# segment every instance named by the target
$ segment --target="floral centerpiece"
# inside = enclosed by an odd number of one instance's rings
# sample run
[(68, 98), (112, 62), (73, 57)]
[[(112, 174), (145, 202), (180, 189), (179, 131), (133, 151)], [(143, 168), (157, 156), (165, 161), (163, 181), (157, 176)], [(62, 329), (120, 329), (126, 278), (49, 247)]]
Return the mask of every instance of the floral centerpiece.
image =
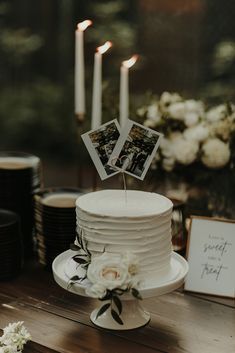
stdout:
[[(202, 100), (185, 99), (177, 93), (164, 92), (159, 98), (155, 98), (137, 110), (137, 114), (145, 126), (155, 129), (163, 133), (164, 137), (151, 168), (163, 172), (165, 176), (169, 176), (173, 178), (177, 176), (194, 186), (205, 187), (212, 195), (219, 186), (220, 193), (227, 197), (231, 193), (230, 184), (234, 171), (234, 166), (235, 154), (234, 150), (235, 138), (235, 106), (229, 103), (208, 107)], [(221, 207), (228, 200), (221, 200), (216, 192), (216, 197), (208, 201), (208, 208), (219, 208), (215, 206), (216, 199)], [(224, 206), (222, 212), (227, 212)], [(230, 190), (225, 190), (229, 187)]]

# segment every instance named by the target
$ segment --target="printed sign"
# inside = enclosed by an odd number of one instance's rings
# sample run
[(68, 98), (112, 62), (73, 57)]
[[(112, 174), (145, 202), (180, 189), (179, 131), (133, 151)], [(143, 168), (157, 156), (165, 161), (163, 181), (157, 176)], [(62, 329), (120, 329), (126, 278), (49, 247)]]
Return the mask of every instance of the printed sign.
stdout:
[(235, 266), (235, 221), (212, 218), (200, 217), (193, 216), (191, 219), (191, 224), (187, 247), (187, 258), (189, 265), (189, 271), (185, 283), (185, 290), (222, 296), (235, 297), (235, 278), (234, 274)]

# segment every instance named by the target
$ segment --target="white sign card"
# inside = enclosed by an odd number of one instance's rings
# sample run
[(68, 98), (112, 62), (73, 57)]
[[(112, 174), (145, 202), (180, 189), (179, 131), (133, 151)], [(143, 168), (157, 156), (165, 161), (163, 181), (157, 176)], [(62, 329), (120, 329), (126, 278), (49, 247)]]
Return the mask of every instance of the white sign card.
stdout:
[(184, 288), (185, 290), (209, 294), (230, 297), (235, 297), (235, 277), (234, 273), (235, 269), (235, 221), (219, 219), (193, 216), (191, 219), (191, 223), (187, 247), (187, 258), (189, 265), (189, 271), (186, 278)]
[(138, 179), (143, 180), (154, 157), (159, 146), (162, 134), (135, 122), (128, 119), (126, 124), (123, 128), (121, 132), (120, 137), (117, 142), (110, 157), (108, 164), (117, 168), (121, 171), (126, 173)]
[(105, 124), (101, 125), (98, 129), (92, 130), (86, 133), (81, 136), (91, 157), (94, 164), (102, 180), (106, 179), (118, 173), (117, 168), (111, 167), (108, 163), (109, 158), (112, 153), (115, 146), (120, 135), (120, 127), (118, 121), (115, 119)]

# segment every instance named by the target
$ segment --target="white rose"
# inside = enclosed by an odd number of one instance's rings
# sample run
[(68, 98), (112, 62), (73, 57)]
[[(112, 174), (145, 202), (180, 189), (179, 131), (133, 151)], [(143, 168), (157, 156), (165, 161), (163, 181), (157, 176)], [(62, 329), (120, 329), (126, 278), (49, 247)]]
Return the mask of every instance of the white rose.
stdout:
[(176, 160), (180, 163), (184, 165), (188, 165), (195, 161), (198, 153), (199, 147), (198, 143), (192, 140), (192, 141), (187, 140), (183, 138), (181, 139), (176, 139), (173, 143), (173, 148)]
[(208, 126), (207, 126), (204, 124), (198, 124), (200, 125), (190, 127), (184, 130), (183, 137), (188, 140), (193, 140), (198, 142), (202, 142), (206, 140), (207, 139), (209, 135), (209, 131)]
[(206, 141), (202, 147), (202, 153), (203, 151), (202, 160), (203, 164), (210, 168), (221, 168), (225, 166), (229, 161), (231, 153), (228, 145), (217, 138), (213, 138)]
[(209, 110), (206, 114), (206, 119), (210, 122), (215, 122), (224, 119), (227, 115), (227, 107), (224, 105), (220, 105), (218, 106), (213, 108)]
[(103, 298), (105, 296), (106, 292), (106, 288), (102, 285), (100, 283), (96, 283), (91, 286), (92, 287), (87, 287), (86, 289), (86, 293), (89, 297), (96, 298)]
[(168, 113), (170, 117), (171, 118), (175, 120), (184, 120), (185, 112), (185, 104), (182, 102), (178, 102), (171, 104), (168, 108)]
[(107, 290), (112, 290), (116, 288), (127, 289), (131, 277), (129, 271), (128, 273), (128, 268), (127, 264), (122, 262), (122, 256), (117, 254), (106, 253), (104, 252), (101, 256), (93, 257), (87, 271), (87, 277), (92, 284), (98, 284), (102, 286)]

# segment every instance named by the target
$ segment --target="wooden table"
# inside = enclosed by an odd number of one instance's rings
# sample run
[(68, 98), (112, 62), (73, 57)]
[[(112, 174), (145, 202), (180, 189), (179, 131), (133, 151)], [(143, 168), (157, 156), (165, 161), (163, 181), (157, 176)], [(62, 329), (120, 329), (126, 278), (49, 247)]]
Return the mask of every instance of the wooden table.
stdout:
[(110, 331), (101, 329), (90, 323), (89, 316), (92, 310), (98, 304), (95, 300), (74, 295), (62, 289), (54, 282), (53, 274), (34, 263), (29, 263), (18, 278), (5, 282), (0, 282), (0, 328), (4, 327), (10, 322), (23, 321), (32, 335), (32, 341), (25, 346), (24, 353), (51, 352), (96, 353), (151, 353), (155, 352), (182, 353), (235, 353), (235, 300), (192, 294), (181, 291), (176, 291), (162, 296), (144, 300), (144, 306), (151, 314), (151, 322), (145, 327), (130, 331)]

